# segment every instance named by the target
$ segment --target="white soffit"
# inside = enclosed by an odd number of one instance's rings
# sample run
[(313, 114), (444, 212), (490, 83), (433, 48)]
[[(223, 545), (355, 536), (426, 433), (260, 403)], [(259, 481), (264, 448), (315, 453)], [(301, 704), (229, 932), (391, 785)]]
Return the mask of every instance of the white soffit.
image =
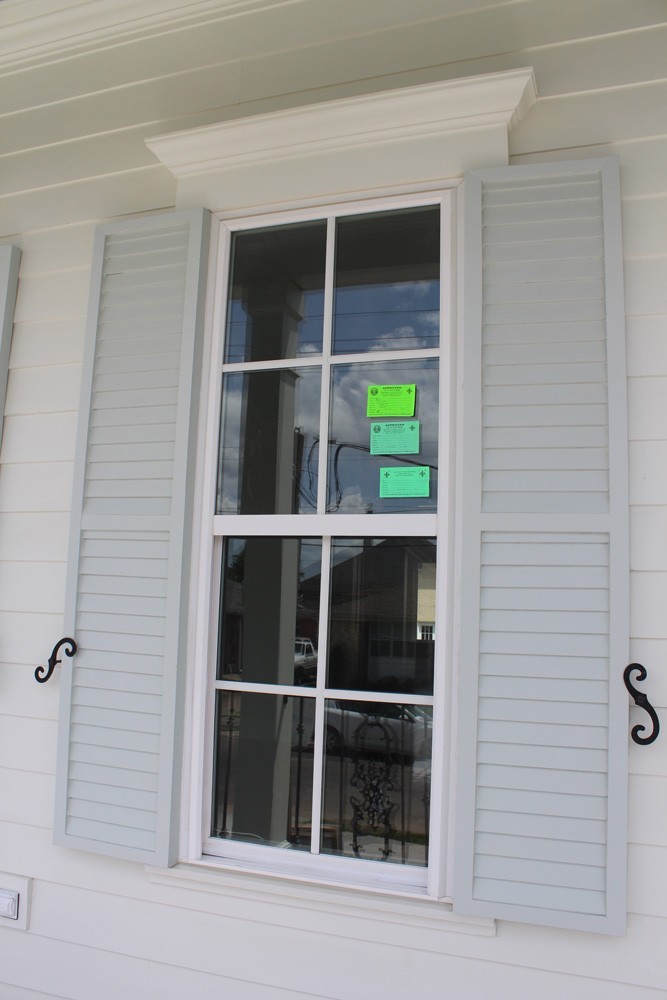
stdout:
[[(458, 133), (491, 129), (502, 136), (496, 164), (507, 163), (507, 137), (509, 129), (521, 119), (537, 98), (532, 67), (504, 72), (447, 81), (343, 99), (229, 121), (210, 126), (154, 137), (147, 140), (148, 147), (179, 180), (219, 171), (227, 171), (330, 153), (367, 151), (399, 142), (413, 147), (413, 154), (418, 154), (422, 143), (430, 144)], [(455, 172), (480, 163), (458, 163)]]

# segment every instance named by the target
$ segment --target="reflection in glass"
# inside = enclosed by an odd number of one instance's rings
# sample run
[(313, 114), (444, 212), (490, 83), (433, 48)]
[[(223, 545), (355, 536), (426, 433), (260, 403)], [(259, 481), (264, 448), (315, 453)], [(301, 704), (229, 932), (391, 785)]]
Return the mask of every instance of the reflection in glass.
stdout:
[[(409, 361), (377, 362), (337, 365), (332, 369), (327, 506), (329, 512), (352, 513), (389, 513), (434, 511), (437, 505), (438, 463), (438, 362), (434, 359)], [(406, 455), (370, 455), (371, 423), (385, 418), (367, 418), (368, 387), (374, 385), (409, 385), (416, 384), (414, 421), (419, 423), (419, 453)], [(413, 468), (417, 466), (430, 468), (430, 488), (428, 497), (396, 497), (380, 498), (380, 468)], [(392, 421), (408, 421), (407, 417), (388, 417)]]
[(317, 468), (319, 441), (320, 368), (315, 367), (229, 374), (224, 377), (220, 443), (217, 514), (313, 513), (317, 505)]
[(326, 703), (326, 751), (324, 773), (321, 844), (322, 853), (356, 857), (364, 859), (425, 866), (428, 862), (428, 842), (432, 716), (430, 709), (416, 706), (332, 700)]
[(423, 627), (435, 622), (435, 596), (436, 550), (435, 539), (416, 538), (335, 539), (332, 544), (329, 645), (328, 649), (327, 686), (340, 689), (384, 692), (433, 694), (434, 633)]
[(318, 222), (276, 227), (235, 234), (233, 238), (225, 361), (236, 362), (282, 359), (321, 352), (326, 240), (326, 222)]
[(337, 229), (333, 350), (338, 353), (437, 347), (439, 340), (439, 208), (428, 207), (355, 217), (338, 221)]
[(259, 683), (276, 683), (314, 686), (316, 682), (321, 560), (321, 540), (303, 538), (250, 537), (246, 538), (227, 538), (224, 543), (222, 561), (222, 587), (217, 680), (232, 680)]
[(295, 849), (310, 849), (313, 766), (312, 737), (314, 726), (314, 701), (310, 699), (218, 690), (216, 700), (214, 772), (211, 836)]

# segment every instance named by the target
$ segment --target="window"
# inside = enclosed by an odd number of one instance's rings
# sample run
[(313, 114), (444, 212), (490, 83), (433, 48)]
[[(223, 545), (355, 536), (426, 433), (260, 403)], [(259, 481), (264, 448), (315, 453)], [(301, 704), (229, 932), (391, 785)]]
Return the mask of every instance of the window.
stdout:
[(210, 684), (210, 800), (204, 846), (207, 855), (293, 867), (307, 859), (307, 869), (364, 875), (425, 886), (427, 868), (437, 871), (441, 858), (440, 816), (431, 809), (432, 784), (443, 785), (445, 758), (432, 755), (434, 727), (445, 728), (448, 711), (444, 698), (444, 656), (434, 643), (435, 608), (446, 614), (445, 594), (436, 598), (437, 561), (450, 527), (446, 503), (440, 500), (441, 469), (450, 463), (447, 426), (440, 400), (449, 370), (451, 275), (442, 269), (450, 236), (448, 191), (433, 200), (370, 207), (281, 224), (224, 227), (228, 280), (220, 356), (220, 409), (213, 547), (220, 595), (214, 618), (216, 661)]
[[(627, 435), (624, 423), (624, 345), (618, 168), (614, 159), (479, 170), (466, 173), (461, 251), (463, 320), (457, 327), (455, 366), (449, 329), (452, 289), (441, 279), (439, 345), (411, 293), (400, 325), (368, 327), (396, 284), (426, 290), (434, 279), (423, 257), (412, 275), (395, 255), (396, 246), (417, 247), (416, 236), (392, 241), (390, 228), (441, 210), (441, 275), (449, 275), (447, 198), (416, 197), (334, 213), (235, 227), (227, 345), (212, 366), (215, 389), (208, 403), (213, 444), (208, 451), (209, 473), (195, 502), (208, 215), (197, 210), (108, 223), (96, 234), (68, 573), (65, 632), (76, 637), (79, 653), (63, 669), (55, 827), (58, 844), (156, 865), (202, 860), (201, 807), (206, 806), (206, 845), (247, 868), (298, 869), (299, 875), (450, 898), (456, 912), (616, 933), (623, 932), (628, 705), (621, 672), (627, 661)], [(407, 799), (370, 827), (348, 794), (361, 750), (372, 769), (385, 757)], [(209, 662), (209, 776), (186, 789), (197, 834), (180, 842), (182, 754), (189, 774), (204, 766), (197, 699), (185, 681)], [(416, 454), (404, 425), (391, 455), (372, 451), (371, 425), (413, 421), (421, 423)], [(449, 734), (455, 743), (454, 838), (445, 838)], [(386, 392), (368, 408), (371, 386), (417, 388), (417, 413), (392, 413), (404, 391)], [(255, 261), (266, 267), (274, 236), (274, 280), (262, 304), (252, 286)], [(437, 387), (438, 447), (419, 401), (431, 378)], [(207, 520), (201, 565), (191, 572), (192, 520)], [(364, 274), (363, 248), (379, 247), (380, 265)], [(250, 772), (263, 781), (262, 797), (247, 795)], [(258, 628), (274, 651), (269, 661), (259, 654)], [(214, 627), (200, 628), (199, 612), (213, 606)], [(394, 482), (388, 493), (377, 485), (386, 470)]]

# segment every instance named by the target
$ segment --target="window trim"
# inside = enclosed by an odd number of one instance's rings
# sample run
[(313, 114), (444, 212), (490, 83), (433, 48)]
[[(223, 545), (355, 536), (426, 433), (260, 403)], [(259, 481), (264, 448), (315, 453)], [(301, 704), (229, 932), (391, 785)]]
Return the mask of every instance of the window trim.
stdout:
[[(200, 407), (197, 472), (194, 504), (198, 521), (193, 527), (193, 556), (190, 594), (191, 648), (188, 664), (184, 759), (182, 781), (181, 854), (189, 863), (236, 871), (257, 871), (324, 884), (366, 887), (378, 884), (377, 863), (352, 858), (296, 856), (278, 848), (265, 847), (267, 864), (257, 860), (257, 850), (246, 851), (241, 843), (230, 842), (234, 857), (204, 854), (209, 823), (212, 780), (213, 683), (217, 658), (216, 632), (220, 583), (219, 537), (226, 525), (236, 536), (258, 532), (258, 522), (262, 520), (261, 534), (311, 536), (327, 534), (345, 537), (368, 534), (368, 517), (362, 514), (220, 515), (205, 513), (215, 510), (217, 456), (223, 371), (246, 370), (248, 364), (223, 362), (228, 274), (232, 233), (275, 225), (352, 216), (439, 204), (441, 214), (440, 348), (421, 351), (381, 352), (392, 360), (435, 355), (440, 357), (439, 511), (419, 515), (419, 536), (436, 536), (443, 519), (447, 522), (439, 535), (436, 591), (441, 595), (442, 609), (435, 654), (441, 665), (435, 672), (433, 698), (434, 716), (432, 761), (436, 761), (431, 790), (431, 819), (430, 860), (427, 867), (391, 865), (383, 884), (417, 896), (444, 899), (449, 881), (446, 862), (449, 849), (453, 753), (454, 745), (447, 734), (453, 733), (451, 640), (453, 613), (452, 581), (454, 450), (456, 430), (451, 421), (455, 415), (457, 270), (455, 260), (457, 206), (461, 191), (461, 181), (402, 196), (376, 197), (244, 217), (215, 217), (211, 242), (204, 363), (210, 358), (208, 379), (204, 379)], [(415, 533), (414, 514), (382, 514), (375, 534), (389, 537)], [(368, 355), (336, 355), (336, 364), (368, 361)], [(270, 369), (291, 363), (284, 360), (264, 364)], [(274, 868), (267, 861), (273, 854), (280, 863)], [(349, 878), (355, 868), (359, 879)], [(310, 363), (322, 364), (320, 356)]]

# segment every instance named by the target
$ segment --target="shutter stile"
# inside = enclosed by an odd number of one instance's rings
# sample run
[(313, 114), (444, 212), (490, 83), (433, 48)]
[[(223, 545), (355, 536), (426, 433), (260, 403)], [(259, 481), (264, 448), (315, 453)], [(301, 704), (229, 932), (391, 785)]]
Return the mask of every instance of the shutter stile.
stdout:
[[(615, 162), (548, 165), (476, 172), (466, 181), (468, 205), (466, 288), (469, 302), (482, 269), (483, 293), (466, 328), (464, 347), (464, 566), (480, 565), (462, 589), (460, 768), (455, 908), (463, 912), (618, 933), (623, 930), (625, 899), (624, 854), (627, 733), (622, 725), (621, 673), (627, 658), (627, 497), (624, 375), (609, 364), (607, 344), (623, 337), (622, 316), (606, 285), (621, 244), (609, 238), (618, 220), (604, 219), (604, 187), (614, 186)], [(616, 410), (615, 439), (609, 437), (609, 406)], [(482, 456), (479, 468), (469, 460), (474, 448)]]
[(69, 565), (67, 619), (79, 649), (63, 680), (56, 819), (56, 842), (116, 856), (164, 864), (173, 861), (178, 746), (176, 742), (186, 634), (181, 595), (188, 568), (188, 532), (194, 420), (200, 369), (199, 344), (203, 270), (207, 240), (207, 220), (202, 212), (172, 214), (105, 226), (98, 233), (90, 312), (90, 328), (82, 382), (82, 401)]

